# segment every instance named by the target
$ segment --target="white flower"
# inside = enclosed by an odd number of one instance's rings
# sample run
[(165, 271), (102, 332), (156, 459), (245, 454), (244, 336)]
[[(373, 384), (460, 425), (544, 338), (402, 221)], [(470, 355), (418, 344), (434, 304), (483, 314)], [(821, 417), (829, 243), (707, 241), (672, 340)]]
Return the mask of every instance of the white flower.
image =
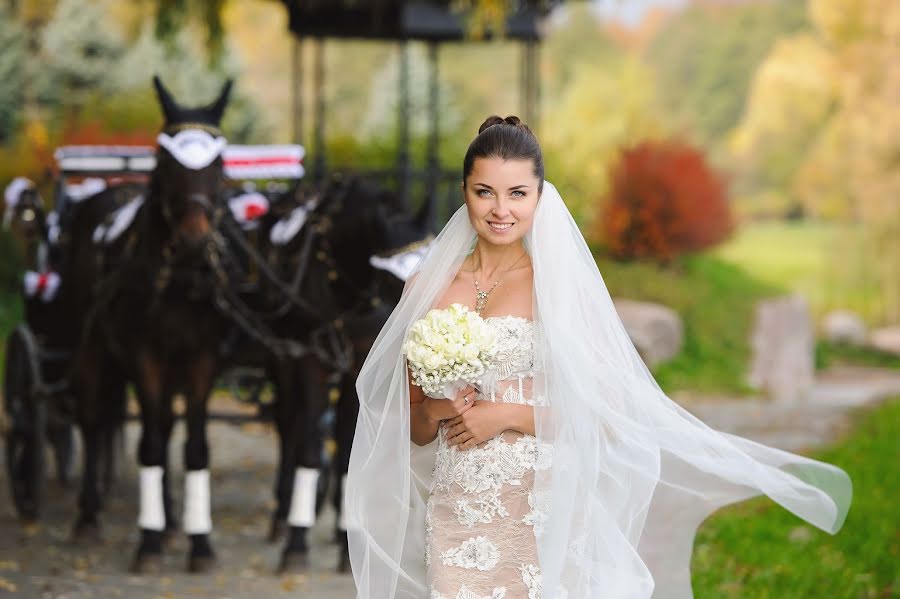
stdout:
[(429, 395), (441, 395), (444, 384), (461, 381), (472, 383), (479, 379), (496, 352), (496, 332), (476, 313), (469, 310), (465, 305), (456, 303), (447, 308), (430, 310), (423, 318), (413, 323), (403, 347), (415, 384), (419, 385)]
[(479, 536), (466, 540), (458, 547), (448, 549), (440, 555), (443, 564), (469, 569), (476, 568), (481, 571), (486, 571), (491, 569), (498, 563), (500, 556), (498, 548), (487, 537)]

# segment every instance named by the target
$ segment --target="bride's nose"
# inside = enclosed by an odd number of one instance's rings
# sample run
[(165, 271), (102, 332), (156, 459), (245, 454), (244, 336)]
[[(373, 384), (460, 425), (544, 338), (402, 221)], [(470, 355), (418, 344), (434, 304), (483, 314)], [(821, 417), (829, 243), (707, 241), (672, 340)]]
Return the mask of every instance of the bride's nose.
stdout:
[(508, 204), (503, 199), (498, 199), (494, 204), (491, 212), (493, 216), (499, 219), (504, 218), (510, 214)]

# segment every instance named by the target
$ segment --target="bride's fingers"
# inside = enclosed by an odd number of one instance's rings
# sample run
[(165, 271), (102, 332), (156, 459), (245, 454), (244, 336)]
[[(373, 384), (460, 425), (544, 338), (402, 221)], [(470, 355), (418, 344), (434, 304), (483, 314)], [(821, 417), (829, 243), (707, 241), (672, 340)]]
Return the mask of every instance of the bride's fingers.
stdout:
[(452, 439), (468, 431), (464, 424), (455, 424), (457, 425), (450, 426), (447, 431), (447, 436), (448, 440)]
[(478, 445), (478, 441), (474, 435), (473, 435), (464, 442), (459, 445), (460, 450), (469, 449)]
[(449, 445), (457, 445), (462, 448), (467, 443), (475, 437), (469, 431), (464, 431), (452, 439), (447, 441)]

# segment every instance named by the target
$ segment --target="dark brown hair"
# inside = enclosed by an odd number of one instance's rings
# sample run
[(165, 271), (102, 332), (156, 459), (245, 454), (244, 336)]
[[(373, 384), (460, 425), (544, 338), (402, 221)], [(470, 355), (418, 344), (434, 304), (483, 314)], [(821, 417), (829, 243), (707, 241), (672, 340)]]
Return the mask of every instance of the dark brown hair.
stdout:
[(536, 137), (525, 123), (515, 116), (509, 116), (504, 119), (496, 115), (491, 115), (483, 122), (479, 129), (479, 133), (471, 143), (465, 155), (463, 167), (463, 182), (465, 183), (472, 170), (476, 159), (497, 157), (506, 160), (531, 160), (534, 167), (533, 172), (539, 181), (538, 192), (542, 191), (544, 176), (544, 166), (541, 148)]

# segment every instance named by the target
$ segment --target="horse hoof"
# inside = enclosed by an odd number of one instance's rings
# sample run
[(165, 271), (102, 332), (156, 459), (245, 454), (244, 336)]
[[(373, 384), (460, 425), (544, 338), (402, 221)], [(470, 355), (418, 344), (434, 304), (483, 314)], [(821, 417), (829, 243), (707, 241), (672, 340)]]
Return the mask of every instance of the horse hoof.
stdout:
[(74, 543), (79, 544), (84, 543), (95, 544), (102, 543), (104, 540), (99, 522), (93, 521), (78, 520), (73, 530), (72, 539)]
[(161, 537), (161, 543), (164, 548), (171, 547), (179, 533), (179, 530), (176, 528), (171, 528), (167, 526), (167, 527), (163, 529)]
[(193, 573), (208, 573), (213, 571), (216, 567), (217, 561), (214, 555), (190, 555), (188, 562), (188, 572)]
[(267, 539), (269, 543), (275, 543), (280, 541), (285, 535), (288, 528), (287, 521), (284, 519), (272, 519), (270, 526), (270, 530)]
[(339, 561), (337, 569), (337, 573), (345, 574), (351, 572), (351, 564), (348, 550), (342, 550), (340, 553)]
[(278, 571), (279, 574), (295, 574), (304, 573), (308, 567), (308, 557), (307, 553), (295, 552), (284, 552), (282, 556)]
[(131, 572), (140, 575), (157, 575), (161, 573), (162, 569), (162, 554), (156, 553), (138, 552), (131, 567)]

